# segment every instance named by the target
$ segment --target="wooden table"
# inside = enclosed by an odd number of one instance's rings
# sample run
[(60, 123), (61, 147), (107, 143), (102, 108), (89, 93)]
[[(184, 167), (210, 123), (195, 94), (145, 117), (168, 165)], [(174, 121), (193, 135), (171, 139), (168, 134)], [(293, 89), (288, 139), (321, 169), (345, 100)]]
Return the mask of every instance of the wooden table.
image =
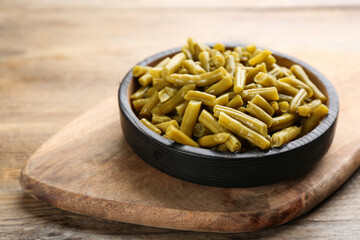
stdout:
[[(216, 234), (176, 231), (101, 220), (74, 214), (51, 207), (32, 198), (23, 191), (19, 183), (19, 173), (29, 156), (46, 140), (68, 122), (90, 107), (117, 92), (118, 85), (124, 75), (133, 65), (151, 54), (183, 44), (188, 36), (193, 36), (200, 41), (254, 43), (292, 55), (309, 63), (326, 75), (335, 85), (346, 84), (348, 79), (359, 78), (360, 74), (360, 4), (353, 1), (297, 1), (283, 3), (279, 0), (250, 2), (229, 0), (222, 3), (211, 1), (169, 1), (165, 3), (159, 0), (151, 1), (109, 1), (105, 4), (100, 0), (88, 1), (75, 0), (49, 1), (1, 0), (0, 5), (0, 239), (62, 239), (66, 238), (103, 239), (262, 239), (360, 239), (360, 174), (359, 170), (337, 191), (328, 199), (307, 214), (285, 225), (253, 233), (233, 234)], [(345, 107), (342, 101), (347, 92), (339, 92), (341, 107)], [(349, 84), (349, 88), (359, 88), (360, 87)], [(359, 130), (354, 129), (354, 134), (360, 134)], [(359, 103), (353, 103), (356, 110)]]

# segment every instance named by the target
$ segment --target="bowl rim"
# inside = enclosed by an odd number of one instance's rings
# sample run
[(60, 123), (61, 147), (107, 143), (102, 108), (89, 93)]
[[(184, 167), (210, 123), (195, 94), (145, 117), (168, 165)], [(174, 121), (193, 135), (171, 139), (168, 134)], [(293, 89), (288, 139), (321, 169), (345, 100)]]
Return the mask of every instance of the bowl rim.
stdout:
[[(298, 59), (283, 53), (277, 51), (271, 50), (275, 56), (291, 61), (302, 66), (306, 71), (310, 72), (317, 77), (327, 91), (329, 104), (328, 103), (329, 112), (327, 116), (323, 119), (319, 125), (307, 134), (284, 145), (278, 148), (271, 148), (267, 150), (253, 150), (241, 153), (218, 152), (210, 149), (193, 147), (175, 142), (155, 133), (140, 122), (140, 121), (133, 111), (127, 96), (130, 83), (133, 79), (132, 68), (126, 74), (120, 84), (118, 91), (118, 101), (120, 110), (122, 113), (140, 132), (164, 147), (170, 147), (176, 152), (183, 153), (185, 152), (190, 155), (201, 158), (205, 157), (208, 159), (216, 159), (220, 158), (228, 160), (252, 159), (262, 157), (268, 157), (294, 150), (295, 149), (301, 146), (309, 144), (328, 130), (336, 121), (339, 111), (339, 101), (337, 92), (331, 82), (321, 73), (316, 69), (308, 64)], [(181, 47), (176, 47), (155, 54), (141, 61), (137, 65), (145, 66), (155, 61), (176, 53), (181, 51)], [(245, 44), (233, 44), (223, 44), (228, 48), (233, 48), (239, 46), (245, 46)], [(213, 46), (213, 44), (206, 44), (209, 46)], [(257, 48), (264, 49), (263, 47), (259, 47)]]

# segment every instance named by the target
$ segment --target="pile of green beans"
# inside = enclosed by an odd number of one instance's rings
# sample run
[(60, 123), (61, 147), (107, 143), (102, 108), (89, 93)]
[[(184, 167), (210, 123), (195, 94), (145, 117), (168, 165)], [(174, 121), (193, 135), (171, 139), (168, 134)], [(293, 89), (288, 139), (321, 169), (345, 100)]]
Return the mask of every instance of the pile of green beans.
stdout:
[(311, 81), (302, 67), (294, 64), (290, 69), (276, 64), (276, 59), (268, 49), (259, 49), (254, 45), (243, 47), (236, 47), (230, 50), (220, 43), (215, 44), (213, 49), (189, 37), (186, 45), (182, 47), (181, 52), (171, 57), (164, 58), (155, 67), (145, 66), (135, 66), (132, 71), (133, 75), (141, 86), (137, 91), (130, 96), (134, 110), (143, 124), (156, 133), (176, 142), (195, 147), (202, 147), (224, 152), (244, 152), (255, 148), (266, 149), (273, 147), (279, 147), (312, 131), (328, 113), (328, 109), (324, 104), (326, 97)]

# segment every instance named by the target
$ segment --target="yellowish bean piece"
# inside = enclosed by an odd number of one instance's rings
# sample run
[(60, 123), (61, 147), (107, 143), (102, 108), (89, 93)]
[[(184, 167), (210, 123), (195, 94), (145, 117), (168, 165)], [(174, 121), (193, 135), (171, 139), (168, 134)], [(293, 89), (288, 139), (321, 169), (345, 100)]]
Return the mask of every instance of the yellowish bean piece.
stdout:
[(150, 116), (151, 112), (151, 111), (158, 102), (159, 102), (158, 91), (155, 91), (153, 94), (146, 103), (143, 107), (140, 112), (140, 116)]
[(279, 108), (277, 101), (271, 101), (270, 103), (271, 107), (275, 110), (273, 111), (277, 111)]
[(211, 53), (211, 57), (213, 62), (215, 66), (216, 67), (218, 68), (225, 65), (225, 59), (224, 57), (218, 50), (212, 49), (210, 53)]
[(227, 104), (229, 101), (229, 93), (226, 93), (216, 98), (215, 103), (215, 104), (219, 105), (223, 105), (223, 106)]
[(145, 66), (137, 65), (133, 68), (132, 73), (134, 77), (140, 77), (145, 74), (146, 74), (149, 68), (150, 67)]
[(150, 88), (148, 90), (145, 94), (145, 97), (149, 97), (153, 95), (152, 94), (156, 91), (159, 91), (163, 89), (164, 88), (169, 85), (166, 81), (162, 80), (160, 81), (159, 81)]
[(272, 68), (268, 73), (273, 76), (277, 78), (280, 78), (284, 76), (283, 70), (276, 64), (275, 65), (274, 63)]
[(216, 43), (213, 48), (221, 52), (224, 52), (226, 48), (225, 48), (224, 44), (220, 43)]
[(205, 147), (212, 147), (223, 143), (229, 138), (229, 134), (227, 133), (219, 133), (215, 134), (209, 135), (201, 137), (196, 141), (198, 142), (200, 146)]
[(260, 95), (256, 94), (254, 98), (253, 97), (252, 102), (261, 108), (268, 114), (271, 116), (274, 114), (274, 110), (272, 106), (262, 97)]
[(225, 69), (232, 75), (230, 76), (234, 76), (235, 70), (235, 60), (233, 55), (228, 55), (226, 56), (225, 57)]
[(236, 95), (230, 102), (229, 101), (227, 105), (226, 103), (226, 107), (234, 108), (238, 108), (243, 105), (243, 101), (240, 95)]
[(243, 90), (241, 95), (244, 101), (249, 101), (254, 98), (256, 94), (258, 94), (268, 101), (277, 100), (279, 99), (279, 97), (277, 89), (274, 87), (269, 87), (265, 88), (258, 88)]
[(174, 88), (168, 87), (163, 88), (159, 93), (159, 96), (160, 102), (164, 102), (168, 100), (172, 97), (177, 93), (177, 90)]
[(189, 91), (188, 91), (184, 98), (187, 100), (193, 100), (202, 102), (204, 105), (213, 106), (215, 105), (216, 96), (214, 95), (199, 91), (191, 90)]
[(177, 114), (177, 115), (182, 116), (184, 115), (186, 108), (188, 104), (188, 101), (184, 101), (184, 102), (180, 104), (175, 107)]
[(307, 92), (307, 97), (311, 97), (313, 96), (313, 92), (311, 88), (308, 85), (301, 81), (296, 79), (294, 76), (290, 76), (292, 77), (287, 77), (279, 79), (279, 82), (282, 82), (290, 85), (298, 89), (304, 88)]
[(184, 53), (186, 57), (186, 59), (193, 59), (193, 58), (188, 46), (183, 46), (181, 50), (183, 54)]
[(290, 126), (294, 124), (298, 119), (298, 115), (294, 113), (285, 113), (285, 114), (273, 118), (273, 121), (272, 125), (269, 129), (270, 132), (273, 132)]
[(298, 109), (298, 114), (301, 116), (305, 117), (309, 117), (316, 107), (320, 105), (321, 104), (321, 100), (320, 99), (316, 99), (307, 104), (305, 103), (301, 106)]
[(212, 132), (201, 123), (197, 122), (199, 123), (196, 123), (193, 131), (193, 136), (196, 137), (201, 137), (212, 134)]
[(133, 106), (136, 111), (139, 112), (149, 99), (150, 98), (140, 98), (142, 99), (137, 99), (132, 101)]
[(219, 116), (219, 120), (218, 121), (220, 125), (226, 128), (230, 131), (243, 138), (249, 141), (249, 142), (262, 149), (266, 149), (270, 147), (270, 143), (265, 137), (254, 131), (243, 125), (243, 124), (227, 115), (226, 113), (222, 112), (221, 112)]
[(228, 152), (229, 150), (224, 143), (223, 144), (219, 144), (217, 148), (216, 147), (216, 151), (223, 152)]
[(233, 89), (235, 93), (239, 93), (243, 90), (244, 90), (246, 82), (246, 71), (239, 66), (237, 66), (235, 71), (234, 78), (234, 85)]
[(260, 72), (260, 73), (257, 74), (254, 79), (255, 82), (262, 85), (266, 87), (276, 87), (279, 93), (286, 94), (286, 95), (295, 96), (297, 93), (298, 91), (299, 90), (286, 83), (280, 82), (274, 77), (268, 74)]
[(307, 96), (307, 93), (305, 89), (300, 89), (296, 95), (294, 97), (290, 103), (290, 106), (289, 111), (292, 112), (296, 112), (298, 109), (304, 102)]
[(246, 50), (251, 53), (254, 53), (256, 50), (256, 45), (253, 44), (251, 45), (246, 46)]
[(328, 107), (323, 104), (322, 104), (315, 108), (315, 109), (312, 113), (309, 118), (306, 118), (305, 122), (304, 122), (301, 134), (304, 135), (308, 133), (313, 130), (328, 113)]
[(279, 67), (282, 69), (283, 73), (283, 75), (286, 77), (290, 77), (295, 75), (291, 72), (291, 70), (285, 67)]
[(193, 60), (189, 59), (190, 60), (185, 60), (182, 65), (183, 65), (183, 67), (189, 71), (189, 73), (196, 75), (200, 74), (205, 73), (205, 71), (200, 65), (196, 64)]
[(242, 107), (237, 108), (237, 110), (243, 113), (246, 113), (247, 112), (246, 108), (242, 106)]
[(291, 96), (290, 96), (283, 94), (279, 94), (279, 99), (277, 100), (282, 101), (286, 101), (290, 103), (292, 101), (293, 97)]
[(166, 114), (170, 112), (175, 109), (175, 107), (184, 101), (184, 97), (190, 89), (191, 90), (195, 89), (195, 84), (190, 84), (190, 85), (183, 86), (172, 98), (156, 107), (153, 109), (152, 113), (159, 114)]
[(233, 55), (235, 63), (239, 63), (240, 61), (240, 57), (238, 52), (233, 51), (231, 54)]
[(149, 90), (149, 86), (144, 86), (140, 88), (137, 91), (131, 95), (130, 98), (131, 100), (143, 98), (148, 90)]
[(267, 71), (265, 63), (262, 63), (255, 66), (255, 67), (248, 70), (246, 76), (246, 84), (252, 83), (254, 81), (254, 77), (260, 72), (268, 73), (267, 72)]
[(249, 59), (248, 63), (252, 66), (254, 66), (260, 63), (266, 61), (264, 60), (272, 54), (272, 52), (270, 50), (266, 49), (262, 51), (257, 54), (250, 59)]
[(272, 117), (268, 114), (261, 108), (252, 102), (249, 102), (246, 108), (246, 109), (250, 114), (254, 116), (258, 119), (265, 123), (268, 126), (266, 127), (271, 127), (273, 121)]
[(199, 58), (201, 65), (201, 66), (205, 71), (209, 72), (210, 70), (210, 65), (209, 60), (210, 62), (210, 57), (209, 52), (205, 51), (203, 51), (199, 54)]
[(162, 76), (165, 77), (169, 76), (169, 75), (174, 73), (179, 69), (182, 64), (186, 59), (186, 58), (185, 54), (181, 52), (172, 57), (171, 59), (167, 65), (163, 67)]
[(164, 133), (163, 137), (172, 141), (171, 137), (165, 134)]
[(162, 133), (166, 133), (166, 129), (171, 125), (172, 125), (177, 128), (179, 128), (178, 122), (174, 120), (172, 120), (164, 122), (154, 125), (162, 131)]
[(196, 41), (191, 37), (190, 36), (187, 40), (188, 47), (190, 52), (191, 52), (192, 55), (194, 55), (195, 49), (194, 51), (194, 46)]
[(206, 46), (204, 44), (196, 43), (194, 46), (194, 50), (195, 50), (193, 58), (195, 60), (199, 60), (199, 56), (202, 51), (206, 51)]
[(162, 73), (163, 67), (155, 67), (153, 68), (149, 68), (149, 71), (148, 71), (152, 77), (153, 78), (160, 78), (162, 77)]
[(281, 115), (289, 111), (290, 105), (287, 101), (280, 101), (282, 102), (278, 102), (278, 111), (277, 109), (276, 114)]
[(154, 125), (149, 121), (146, 118), (142, 118), (140, 121), (147, 127), (154, 132), (160, 135), (161, 134), (161, 130), (157, 127)]
[(195, 147), (199, 147), (199, 145), (193, 140), (181, 131), (177, 129), (177, 128), (172, 125), (171, 125), (167, 128), (166, 133), (166, 135), (170, 137), (173, 141), (186, 145), (192, 146)]
[(187, 69), (183, 68), (180, 69), (175, 73), (180, 74), (189, 74), (189, 71)]
[(236, 48), (235, 46), (234, 51), (238, 53), (240, 57), (241, 57), (244, 50), (244, 48), (240, 46), (237, 47)]
[[(210, 113), (205, 110), (203, 110), (200, 115), (198, 120), (201, 123), (212, 132), (216, 134), (217, 133), (225, 132), (229, 133), (227, 129), (221, 126), (218, 122)], [(239, 140), (232, 134), (230, 134), (229, 138), (225, 143), (226, 147), (232, 152), (235, 152), (240, 150), (241, 148), (241, 144)]]
[(313, 91), (313, 94), (314, 98), (318, 98), (319, 99), (323, 102), (326, 100), (326, 96), (321, 92), (309, 78), (301, 66), (297, 65), (293, 65), (290, 69), (292, 73), (296, 76), (296, 78), (302, 81), (308, 85)]
[(156, 67), (164, 67), (165, 66), (170, 62), (171, 58), (169, 57), (167, 57), (165, 58), (159, 62), (159, 63), (154, 66)]
[(273, 55), (269, 55), (265, 60), (264, 63), (266, 64), (267, 70), (268, 70), (272, 69), (274, 65), (276, 62), (275, 56), (274, 58)]
[(264, 136), (268, 135), (267, 134), (267, 125), (263, 122), (258, 119), (248, 115), (242, 112), (228, 107), (217, 105), (215, 105), (213, 109), (214, 115), (217, 119), (222, 111), (231, 117), (239, 121), (246, 126)]
[(152, 77), (150, 73), (148, 72), (146, 73), (139, 78), (138, 81), (141, 84), (139, 85), (145, 86), (149, 85), (152, 81)]
[(221, 67), (211, 72), (207, 72), (199, 75), (179, 74), (172, 74), (166, 78), (166, 81), (175, 85), (184, 86), (190, 84), (196, 84), (196, 86), (201, 87), (213, 84), (217, 82), (223, 78), (226, 71), (223, 67)]
[(152, 117), (152, 123), (155, 124), (156, 124), (169, 121), (171, 120), (171, 118), (165, 115), (163, 115), (153, 114)]
[(180, 128), (180, 130), (186, 134), (187, 136), (191, 137), (192, 135), (193, 130), (198, 118), (201, 106), (201, 102), (199, 101), (195, 101), (191, 100), (188, 104), (184, 114), (182, 122)]
[(161, 78), (153, 78), (152, 81), (153, 86), (161, 82), (163, 82), (165, 81)]
[(246, 85), (245, 85), (244, 89), (247, 90), (248, 89), (252, 89), (257, 88), (257, 84), (253, 83), (251, 83)]
[(230, 88), (233, 84), (232, 76), (230, 74), (226, 74), (220, 81), (214, 84), (205, 91), (207, 93), (212, 94), (217, 96), (223, 93)]
[(273, 134), (270, 142), (272, 147), (279, 147), (295, 139), (299, 136), (301, 131), (301, 127), (292, 126), (287, 128), (286, 128)]

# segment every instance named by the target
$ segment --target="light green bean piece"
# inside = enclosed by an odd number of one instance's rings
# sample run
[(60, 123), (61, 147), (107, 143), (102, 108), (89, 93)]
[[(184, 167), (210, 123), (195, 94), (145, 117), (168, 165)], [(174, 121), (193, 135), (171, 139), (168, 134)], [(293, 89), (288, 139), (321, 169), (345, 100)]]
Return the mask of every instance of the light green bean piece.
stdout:
[(180, 128), (180, 130), (186, 134), (187, 136), (191, 137), (192, 135), (193, 130), (198, 118), (201, 106), (201, 102), (199, 101), (195, 101), (191, 100), (188, 104), (185, 111), (182, 122)]
[(238, 121), (232, 118), (222, 111), (219, 116), (219, 121), (218, 119), (219, 124), (242, 138), (243, 138), (249, 141), (249, 142), (262, 149), (266, 149), (270, 147), (270, 143), (265, 137), (254, 131), (248, 128)]
[(189, 101), (192, 100), (199, 101), (203, 103), (204, 105), (213, 106), (215, 105), (216, 96), (214, 95), (199, 91), (191, 90), (189, 91), (188, 91), (184, 98)]
[(199, 147), (198, 143), (197, 143), (188, 136), (178, 129), (172, 125), (171, 125), (167, 128), (166, 133), (166, 135), (170, 137), (173, 141), (186, 145), (188, 145), (194, 147)]
[(147, 127), (154, 132), (160, 135), (161, 134), (161, 130), (158, 128), (145, 118), (142, 118), (140, 121)]
[(246, 126), (264, 136), (268, 135), (267, 134), (267, 125), (263, 122), (256, 118), (250, 116), (242, 112), (228, 107), (217, 105), (215, 105), (213, 109), (214, 115), (217, 119), (222, 111), (231, 117), (239, 121)]
[(229, 134), (227, 133), (221, 132), (223, 133), (219, 133), (205, 136), (199, 138), (197, 141), (198, 142), (200, 146), (205, 147), (213, 147), (220, 144), (224, 143), (229, 138)]
[(179, 69), (182, 64), (186, 59), (186, 58), (185, 54), (181, 52), (173, 56), (167, 65), (163, 67), (162, 76), (165, 77), (169, 76), (169, 75), (174, 73)]
[(299, 136), (301, 131), (301, 127), (292, 126), (284, 129), (273, 134), (270, 141), (272, 147), (279, 147), (295, 139)]
[[(217, 133), (219, 133), (224, 132), (229, 133), (227, 129), (221, 126), (215, 118), (208, 112), (204, 109), (201, 113), (198, 120), (201, 123), (212, 132), (216, 134)], [(229, 138), (225, 143), (226, 147), (232, 152), (235, 152), (240, 150), (241, 148), (241, 144), (239, 140), (232, 134), (230, 134)]]
[(302, 81), (308, 85), (313, 91), (313, 94), (314, 98), (318, 98), (319, 99), (323, 102), (326, 100), (326, 96), (321, 92), (309, 78), (302, 67), (298, 65), (293, 65), (290, 69), (292, 73), (296, 76), (296, 78)]
[(307, 93), (305, 89), (300, 89), (296, 95), (294, 97), (290, 103), (289, 111), (292, 112), (296, 112), (298, 109), (304, 102), (307, 96)]
[(184, 68), (188, 70), (190, 74), (192, 74), (196, 75), (201, 74), (206, 72), (200, 65), (196, 64), (193, 60), (189, 59), (187, 60), (185, 60), (182, 65), (183, 65)]

